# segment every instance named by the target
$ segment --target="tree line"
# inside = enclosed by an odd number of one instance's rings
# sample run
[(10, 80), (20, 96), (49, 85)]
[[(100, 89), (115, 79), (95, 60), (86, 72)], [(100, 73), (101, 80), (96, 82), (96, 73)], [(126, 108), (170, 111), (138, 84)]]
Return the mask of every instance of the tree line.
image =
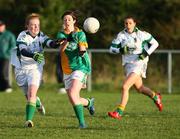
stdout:
[(159, 49), (179, 49), (180, 33), (180, 0), (105, 0), (42, 0), (0, 0), (0, 18), (5, 20), (7, 23), (7, 28), (16, 34), (15, 35), (19, 34), (24, 28), (25, 17), (30, 13), (35, 12), (41, 14), (41, 29), (45, 32), (50, 36), (55, 38), (57, 33), (61, 28), (62, 21), (61, 16), (65, 10), (74, 9), (79, 11), (79, 24), (81, 28), (83, 23), (83, 22), (87, 17), (92, 16), (96, 17), (100, 21), (101, 27), (97, 34), (93, 35), (87, 34), (88, 41), (91, 48), (108, 48), (112, 40), (119, 31), (123, 29), (123, 20), (127, 15), (131, 15), (135, 16), (138, 20), (138, 27), (143, 30), (150, 32), (156, 38), (160, 44)]

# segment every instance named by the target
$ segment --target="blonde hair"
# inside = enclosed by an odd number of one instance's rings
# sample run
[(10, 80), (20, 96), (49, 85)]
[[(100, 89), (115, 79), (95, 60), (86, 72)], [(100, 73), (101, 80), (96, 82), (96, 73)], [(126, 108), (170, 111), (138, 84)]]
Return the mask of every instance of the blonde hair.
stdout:
[(27, 25), (28, 25), (30, 20), (35, 18), (40, 19), (40, 15), (36, 13), (32, 13), (26, 17), (25, 23), (25, 27), (27, 27)]

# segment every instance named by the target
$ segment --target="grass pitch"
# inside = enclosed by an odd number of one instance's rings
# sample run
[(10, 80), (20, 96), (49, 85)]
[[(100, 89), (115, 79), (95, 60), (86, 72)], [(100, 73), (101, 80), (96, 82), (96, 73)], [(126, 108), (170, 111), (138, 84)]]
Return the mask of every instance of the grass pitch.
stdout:
[(149, 98), (135, 92), (130, 92), (130, 98), (123, 117), (122, 120), (111, 119), (107, 116), (107, 112), (113, 110), (115, 105), (117, 104), (120, 99), (120, 93), (116, 92), (97, 91), (90, 92), (92, 93), (83, 92), (80, 94), (84, 97), (95, 97), (95, 105), (96, 111), (95, 116), (90, 116), (87, 110), (85, 108), (85, 118), (88, 128), (83, 130), (78, 129), (78, 122), (75, 116), (73, 109), (68, 100), (67, 95), (57, 94), (57, 86), (44, 87), (39, 89), (38, 95), (40, 97), (46, 108), (46, 116), (41, 116), (37, 111), (33, 120), (36, 127), (29, 129), (23, 127), (25, 118), (25, 108), (26, 102), (21, 90), (17, 89), (11, 94), (0, 93), (0, 138), (3, 139), (7, 138), (8, 139), (14, 138), (21, 139), (47, 139), (45, 138), (54, 139), (122, 139), (168, 139), (180, 139), (180, 94), (162, 94), (164, 107), (163, 112), (159, 112), (154, 103)]

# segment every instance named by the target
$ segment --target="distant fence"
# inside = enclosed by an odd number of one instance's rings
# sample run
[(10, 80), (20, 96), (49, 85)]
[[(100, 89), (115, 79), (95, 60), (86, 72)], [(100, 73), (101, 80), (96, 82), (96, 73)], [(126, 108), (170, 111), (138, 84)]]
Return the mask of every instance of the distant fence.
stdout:
[[(155, 53), (166, 54), (167, 54), (167, 72), (168, 70), (166, 77), (167, 75), (167, 91), (168, 93), (172, 93), (172, 71), (173, 73), (172, 66), (172, 54), (180, 54), (180, 50), (156, 50)], [(93, 53), (109, 53), (109, 50), (107, 49), (90, 49), (88, 50), (89, 56), (92, 62), (93, 57), (92, 56)], [(91, 73), (88, 79), (88, 91), (91, 91), (92, 89), (92, 73)], [(45, 51), (49, 53), (54, 52), (58, 52), (58, 50), (56, 49), (45, 49)], [(11, 81), (12, 83), (12, 78), (10, 75)]]
[[(167, 62), (167, 69), (168, 73), (167, 76), (168, 80), (167, 84), (168, 88), (167, 92), (170, 93), (172, 93), (172, 54), (180, 54), (180, 50), (156, 50), (155, 53), (161, 53), (161, 54), (163, 53), (168, 55)], [(92, 61), (92, 53), (109, 53), (109, 50), (107, 49), (90, 49), (88, 50), (91, 61)], [(92, 72), (88, 79), (88, 91), (91, 91), (92, 89)], [(52, 49), (47, 49), (44, 51), (51, 52), (58, 52), (58, 50)]]

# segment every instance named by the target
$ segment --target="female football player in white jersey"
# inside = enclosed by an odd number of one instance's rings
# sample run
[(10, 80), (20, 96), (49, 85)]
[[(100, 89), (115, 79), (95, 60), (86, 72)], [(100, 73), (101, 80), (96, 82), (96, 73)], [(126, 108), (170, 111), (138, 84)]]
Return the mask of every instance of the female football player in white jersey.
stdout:
[(162, 107), (161, 96), (160, 94), (153, 91), (147, 87), (143, 85), (143, 83), (142, 78), (146, 78), (146, 73), (147, 65), (149, 57), (155, 50), (158, 46), (158, 42), (154, 39), (152, 35), (147, 32), (139, 30), (136, 26), (136, 22), (134, 17), (130, 16), (126, 18), (125, 17), (124, 23), (125, 29), (118, 34), (116, 38), (112, 41), (112, 43), (110, 47), (110, 52), (115, 54), (118, 53), (122, 54), (122, 63), (125, 70), (126, 78), (123, 83), (121, 90), (122, 92), (120, 104), (116, 107), (115, 111), (109, 112), (108, 113), (109, 116), (116, 119), (121, 119), (122, 116), (125, 108), (127, 104), (129, 96), (129, 89), (133, 86), (135, 87), (137, 91), (145, 95), (150, 97), (154, 102), (160, 111), (162, 111)]
[(32, 120), (36, 109), (43, 115), (45, 115), (45, 109), (41, 102), (39, 96), (38, 98), (37, 93), (42, 77), (44, 61), (44, 57), (43, 52), (44, 46), (52, 47), (54, 48), (59, 46), (58, 42), (52, 40), (42, 32), (40, 30), (40, 18), (38, 14), (33, 13), (28, 16), (27, 15), (25, 26), (26, 26), (26, 30), (22, 31), (18, 36), (17, 41), (17, 49), (14, 50), (12, 54), (11, 61), (12, 64), (15, 68), (15, 77), (18, 85), (21, 87), (25, 94), (27, 100), (26, 109), (26, 118), (25, 127), (33, 127), (33, 123)]

